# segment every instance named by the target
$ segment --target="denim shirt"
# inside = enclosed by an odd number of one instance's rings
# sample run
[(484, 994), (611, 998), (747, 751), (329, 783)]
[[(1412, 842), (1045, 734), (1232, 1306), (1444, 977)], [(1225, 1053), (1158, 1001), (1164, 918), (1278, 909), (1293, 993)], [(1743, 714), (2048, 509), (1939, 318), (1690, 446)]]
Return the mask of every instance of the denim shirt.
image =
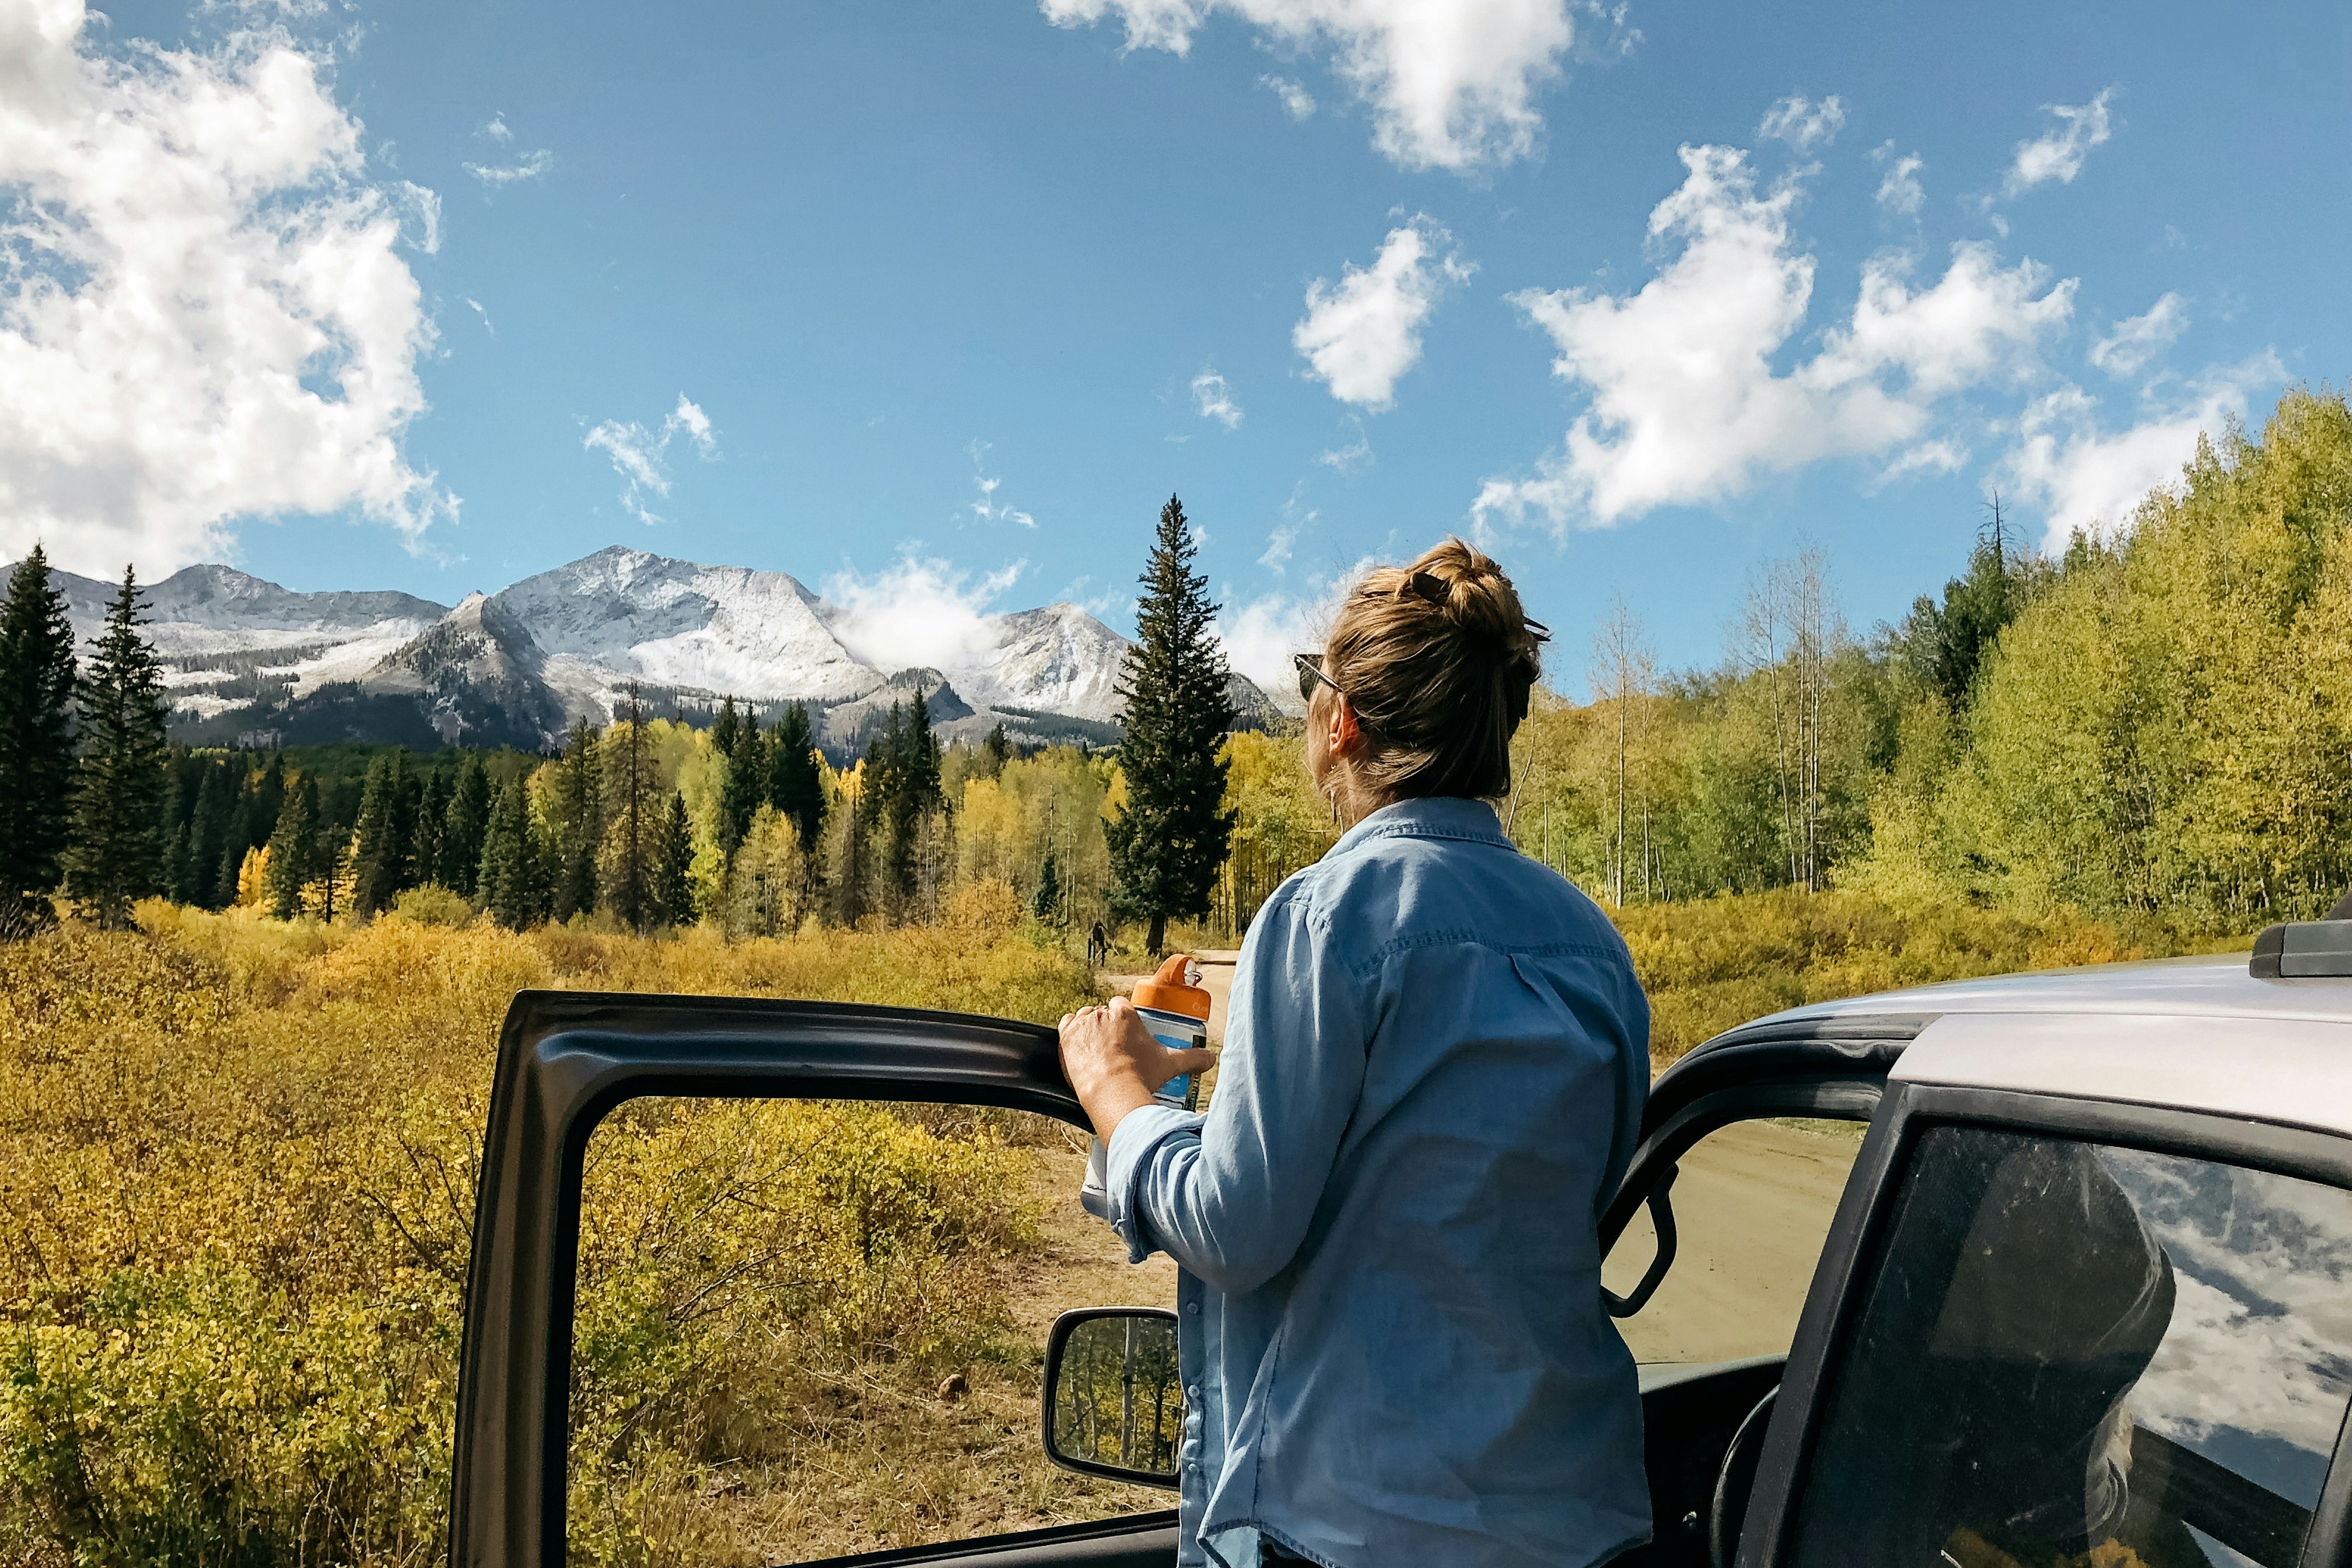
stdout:
[(1488, 1568), (1599, 1563), (1650, 1537), (1635, 1365), (1602, 1305), (1596, 1219), (1630, 1158), (1647, 1090), (1648, 1009), (1622, 941), (1591, 900), (1509, 844), (1486, 804), (1446, 798), (1407, 801), (1373, 813), (1276, 893), (1253, 921), (1238, 962), (1214, 1100), (1205, 1116), (1154, 1106), (1126, 1115), (1108, 1148), (1108, 1217), (1138, 1261), (1158, 1249), (1179, 1264), (1180, 1358), (1186, 1387), (1179, 1563), (1256, 1568), (1261, 1536), (1331, 1568), (1425, 1564)]

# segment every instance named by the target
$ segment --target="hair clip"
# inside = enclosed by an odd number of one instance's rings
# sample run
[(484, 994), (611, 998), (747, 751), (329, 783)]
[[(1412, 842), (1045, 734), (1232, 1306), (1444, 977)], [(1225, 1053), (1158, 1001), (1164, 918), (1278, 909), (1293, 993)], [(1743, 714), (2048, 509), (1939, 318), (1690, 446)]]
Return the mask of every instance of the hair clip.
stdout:
[(1432, 574), (1425, 572), (1414, 572), (1409, 575), (1408, 584), (1416, 594), (1433, 605), (1443, 607), (1450, 597), (1450, 584)]

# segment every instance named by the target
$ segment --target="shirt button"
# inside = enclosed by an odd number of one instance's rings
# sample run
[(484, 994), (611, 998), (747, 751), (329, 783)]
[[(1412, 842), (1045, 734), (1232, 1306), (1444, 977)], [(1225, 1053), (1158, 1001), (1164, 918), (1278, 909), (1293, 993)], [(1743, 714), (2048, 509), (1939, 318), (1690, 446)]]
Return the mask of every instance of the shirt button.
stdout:
[(1197, 1402), (1200, 1398), (1200, 1390), (1198, 1385), (1194, 1384), (1187, 1388), (1185, 1392), (1188, 1399)]
[(1186, 1303), (1185, 1310), (1188, 1315), (1198, 1316), (1201, 1310), (1200, 1303), (1196, 1300)]

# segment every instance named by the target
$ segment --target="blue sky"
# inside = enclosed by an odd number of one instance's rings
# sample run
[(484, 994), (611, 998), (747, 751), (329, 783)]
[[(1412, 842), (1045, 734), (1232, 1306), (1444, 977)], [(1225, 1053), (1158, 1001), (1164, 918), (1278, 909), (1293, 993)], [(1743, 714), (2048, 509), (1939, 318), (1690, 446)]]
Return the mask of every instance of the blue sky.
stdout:
[[(1760, 563), (1818, 544), (1852, 623), (1866, 628), (1956, 570), (1993, 484), (2029, 531), (2123, 520), (2125, 498), (2177, 466), (2198, 427), (2352, 369), (2352, 16), (2339, 5), (1885, 7), (1486, 0), (1475, 27), (1426, 0), (1127, 0), (765, 6), (121, 5), (86, 23), (68, 0), (26, 0), (0, 60), (62, 85), (55, 110), (0, 109), (0, 188), (16, 192), (15, 268), (0, 279), (0, 543), (94, 573), (222, 557), (296, 588), (391, 586), (449, 602), (611, 544), (775, 570), (923, 623), (1075, 597), (1120, 627), (1159, 503), (1181, 494), (1244, 667), (1266, 671), (1350, 565), (1476, 529), (1559, 633), (1555, 677), (1577, 689), (1593, 623), (1621, 594), (1668, 666), (1707, 663)], [(112, 161), (57, 150), (76, 115), (106, 115)]]

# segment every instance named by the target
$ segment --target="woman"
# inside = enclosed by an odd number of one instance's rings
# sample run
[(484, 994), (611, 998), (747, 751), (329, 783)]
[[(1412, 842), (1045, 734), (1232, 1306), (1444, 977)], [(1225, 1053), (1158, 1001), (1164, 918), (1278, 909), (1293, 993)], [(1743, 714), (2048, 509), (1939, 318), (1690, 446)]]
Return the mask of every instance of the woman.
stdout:
[(1622, 942), (1592, 902), (1509, 844), (1489, 803), (1509, 793), (1508, 741), (1527, 710), (1542, 635), (1494, 562), (1454, 539), (1402, 569), (1374, 570), (1346, 597), (1322, 655), (1298, 655), (1311, 777), (1349, 827), (1325, 858), (1285, 882), (1253, 921), (1239, 959), (1216, 1093), (1205, 1117), (1154, 1104), (1153, 1088), (1213, 1058), (1158, 1047), (1124, 1000), (1064, 1018), (1060, 1036), (1067, 1075), (1108, 1149), (1109, 1217), (1137, 1259), (1161, 1249), (1180, 1264), (1180, 1343), (1187, 1394), (1180, 1563), (1235, 1567), (1298, 1558), (1339, 1568), (1598, 1564), (1649, 1538), (1640, 1411), (1633, 1361), (1601, 1307), (1596, 1219), (1629, 1159), (1646, 1091), (1648, 1011)]

